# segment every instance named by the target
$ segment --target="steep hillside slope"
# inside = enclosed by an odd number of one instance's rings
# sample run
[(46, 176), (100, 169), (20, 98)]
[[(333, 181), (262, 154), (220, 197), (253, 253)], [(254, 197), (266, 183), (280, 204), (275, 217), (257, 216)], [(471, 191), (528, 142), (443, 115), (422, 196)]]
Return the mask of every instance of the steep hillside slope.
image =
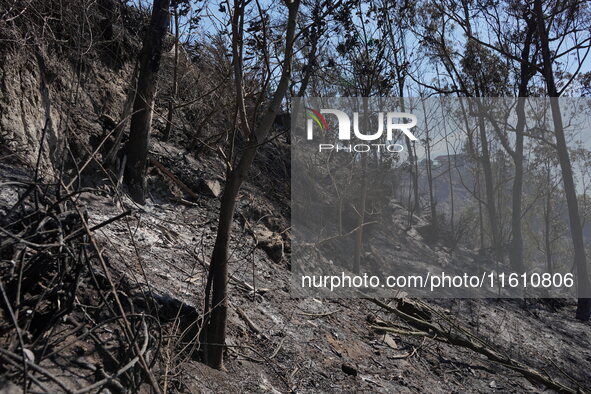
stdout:
[[(280, 137), (262, 146), (239, 197), (231, 240), (230, 319), (225, 371), (212, 370), (200, 362), (198, 351), (192, 352), (201, 310), (205, 279), (215, 236), (225, 169), (223, 158), (206, 143), (213, 140), (212, 134), (197, 134), (196, 109), (189, 106), (178, 112), (174, 139), (168, 143), (161, 139), (167, 104), (161, 94), (157, 103), (148, 175), (150, 197), (145, 207), (132, 203), (111, 173), (102, 169), (102, 157), (109, 148), (109, 133), (121, 115), (139, 44), (136, 31), (141, 31), (143, 15), (129, 8), (104, 8), (105, 0), (89, 9), (93, 45), (89, 52), (87, 30), (75, 46), (67, 24), (54, 32), (56, 41), (27, 42), (25, 24), (12, 31), (3, 24), (0, 58), (0, 277), (4, 297), (0, 314), (0, 391), (22, 385), (23, 356), (31, 389), (50, 392), (150, 392), (149, 370), (157, 385), (169, 392), (398, 392), (405, 393), (474, 392), (542, 392), (547, 387), (463, 347), (441, 342), (366, 299), (291, 298), (289, 145)], [(431, 300), (432, 321), (443, 326), (452, 322), (458, 331), (464, 330), (499, 352), (540, 371), (567, 386), (591, 390), (591, 326), (573, 321), (574, 302), (568, 301), (554, 303), (482, 300)], [(449, 256), (437, 245), (428, 245), (417, 232), (397, 232), (401, 246), (413, 245), (392, 258), (421, 260)], [(161, 91), (166, 91), (171, 71), (169, 53), (161, 73)], [(101, 29), (107, 11), (135, 24), (119, 22)], [(408, 213), (401, 208), (393, 213), (394, 222), (404, 220)], [(456, 258), (475, 259), (473, 252), (464, 249)], [(399, 330), (399, 334), (374, 328), (380, 325)], [(181, 190), (170, 174), (193, 192)], [(21, 48), (10, 44), (9, 39), (27, 43)], [(111, 57), (113, 51), (125, 53), (127, 57)], [(19, 287), (24, 276), (30, 287)], [(189, 65), (195, 73), (204, 65)], [(134, 338), (126, 338), (126, 324)], [(395, 308), (398, 300), (385, 302)]]

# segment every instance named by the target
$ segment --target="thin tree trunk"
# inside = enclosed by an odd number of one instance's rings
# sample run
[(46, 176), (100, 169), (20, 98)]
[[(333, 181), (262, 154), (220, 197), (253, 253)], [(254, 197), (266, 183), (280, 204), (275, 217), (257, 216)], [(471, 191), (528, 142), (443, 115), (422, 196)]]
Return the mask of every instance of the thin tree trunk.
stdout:
[(145, 194), (146, 190), (145, 175), (152, 117), (163, 41), (169, 21), (169, 14), (170, 0), (154, 0), (150, 24), (143, 41), (143, 45), (140, 55), (139, 75), (130, 128), (130, 136), (127, 146), (127, 162), (124, 178), (129, 189), (130, 195), (138, 204), (145, 204)]
[[(367, 191), (367, 183), (366, 178), (368, 153), (362, 152), (361, 154), (361, 164), (360, 195), (360, 199), (358, 209), (358, 224), (357, 229), (355, 232), (354, 255), (353, 264), (353, 273), (360, 274), (361, 257), (363, 253), (363, 237), (365, 218)], [(367, 131), (369, 123), (369, 118), (368, 94), (364, 94), (363, 101), (363, 120), (362, 129)]]
[(480, 250), (480, 254), (485, 254), (485, 237), (484, 220), (483, 209), (481, 185), (481, 180), (480, 159), (477, 163), (475, 184), (478, 201), (479, 223), (479, 232)]
[(498, 264), (501, 261), (502, 257), (496, 204), (494, 192), (494, 181), (491, 161), (488, 140), (486, 133), (486, 129), (484, 121), (484, 117), (481, 113), (478, 118), (481, 149), (482, 153), (481, 160), (485, 184), (486, 202), (486, 206), (491, 232), (491, 238), (494, 258)]
[(512, 203), (512, 215), (511, 219), (512, 231), (512, 236), (509, 256), (511, 268), (517, 272), (524, 272), (525, 268), (523, 260), (522, 212), (523, 173), (524, 128), (525, 124), (525, 109), (524, 111), (525, 99), (520, 93), (516, 109), (517, 113), (516, 138), (516, 145), (514, 153), (514, 159), (515, 173), (513, 182)]
[(176, 98), (178, 91), (178, 73), (179, 57), (180, 35), (179, 25), (178, 6), (175, 4), (173, 11), (175, 31), (174, 30), (175, 38), (174, 65), (173, 68), (173, 81), (172, 88), (171, 97), (168, 104), (168, 112), (166, 126), (164, 134), (164, 140), (166, 141), (170, 140), (174, 114)]
[(548, 165), (547, 172), (547, 190), (544, 213), (544, 225), (545, 223), (544, 240), (547, 271), (547, 273), (553, 274), (552, 252), (551, 247), (551, 217), (552, 207), (551, 203), (552, 199), (551, 176), (551, 172), (550, 165)]
[[(360, 273), (361, 257), (363, 253), (363, 235), (364, 229), (367, 194), (367, 182), (366, 178), (367, 174), (367, 167), (368, 153), (362, 152), (361, 155), (361, 168), (362, 170), (360, 184), (360, 200), (358, 208), (358, 226), (355, 235), (354, 254), (353, 273), (358, 274)], [(363, 96), (363, 117), (362, 130), (368, 130), (370, 122), (369, 121), (369, 113), (370, 115), (368, 99), (370, 89), (368, 88)]]
[[(415, 209), (418, 214), (421, 210), (420, 198), (419, 191), (419, 175), (418, 158), (416, 148), (416, 141), (411, 141), (412, 149), (412, 154), (413, 158), (412, 163), (414, 166), (414, 172), (413, 174), (414, 178), (413, 185), (414, 186), (413, 190), (414, 192), (415, 206), (414, 211)], [(406, 139), (408, 142), (409, 140), (407, 137)]]
[[(284, 68), (279, 82), (270, 104), (264, 113), (260, 123), (251, 136), (235, 169), (229, 173), (222, 197), (218, 227), (214, 248), (211, 259), (210, 269), (206, 289), (206, 300), (204, 308), (204, 316), (209, 317), (203, 328), (203, 335), (205, 348), (204, 357), (207, 364), (213, 368), (223, 369), (223, 350), (225, 346), (227, 319), (227, 309), (228, 295), (227, 291), (228, 275), (228, 247), (231, 231), (232, 221), (235, 209), (235, 200), (242, 184), (247, 175), (256, 154), (258, 147), (267, 137), (271, 129), (282, 100), (287, 90), (291, 74), (291, 62), (299, 4), (301, 0), (295, 0), (287, 5), (289, 12), (286, 33), (286, 42)], [(211, 290), (211, 306), (209, 302), (209, 294)]]
[[(501, 245), (496, 205), (494, 194), (494, 181), (490, 156), (489, 147), (483, 115), (479, 114), (478, 119), (478, 123), (480, 142), (482, 154), (479, 158), (482, 168), (485, 182), (486, 202), (487, 213), (489, 218), (489, 222), (491, 231), (491, 240), (494, 257), (498, 265), (502, 258)], [(462, 4), (466, 25), (467, 33), (468, 37), (473, 37), (472, 33), (470, 15), (468, 5), (468, 1), (462, 0)], [(474, 80), (476, 100), (479, 100), (481, 90), (478, 81)], [(479, 111), (481, 111), (482, 105), (479, 101)]]
[[(412, 228), (413, 217), (415, 212), (420, 210), (420, 205), (418, 187), (418, 175), (415, 171), (415, 163), (416, 155), (413, 154), (413, 146), (411, 140), (407, 138), (405, 138), (408, 153), (409, 167), (409, 208), (408, 206), (409, 214), (409, 218), (408, 229)], [(399, 94), (401, 107), (401, 111), (405, 112), (404, 92), (405, 78), (398, 57), (398, 50), (394, 54), (395, 69), (396, 69)], [(414, 204), (411, 206), (410, 202), (411, 190), (414, 197)], [(393, 34), (391, 34), (391, 39), (394, 40)]]
[(462, 99), (460, 96), (460, 103), (462, 116), (465, 129), (467, 133), (468, 149), (471, 156), (475, 161), (476, 167), (474, 171), (474, 195), (476, 196), (478, 203), (479, 243), (480, 245), (479, 254), (485, 254), (485, 234), (483, 212), (483, 206), (481, 180), (481, 163), (479, 138), (474, 136), (468, 118), (467, 114), (471, 107), (471, 103), (469, 101), (467, 110)]
[(576, 318), (583, 321), (588, 321), (591, 316), (591, 286), (589, 280), (583, 234), (580, 218), (577, 197), (572, 168), (564, 131), (562, 117), (558, 100), (558, 94), (554, 79), (552, 67), (552, 60), (549, 45), (548, 35), (545, 24), (541, 0), (534, 0), (534, 6), (542, 52), (544, 76), (549, 97), (556, 139), (556, 143), (562, 175), (569, 216), (570, 228), (573, 243), (575, 264), (577, 271), (578, 296), (579, 295)]
[(516, 143), (514, 152), (509, 151), (513, 159), (515, 168), (515, 174), (513, 182), (512, 205), (512, 237), (509, 258), (512, 269), (518, 272), (524, 272), (525, 268), (523, 257), (522, 213), (522, 207), (524, 144), (524, 134), (526, 114), (525, 113), (525, 98), (527, 95), (527, 87), (532, 75), (529, 61), (531, 44), (534, 30), (534, 24), (528, 20), (528, 28), (521, 55), (522, 60), (520, 67), (520, 80), (516, 110), (517, 116), (517, 122), (515, 132)]
[(430, 132), (428, 123), (428, 119), (426, 111), (425, 101), (421, 99), (424, 116), (425, 124), (425, 142), (426, 164), (427, 175), (429, 194), (430, 204), (431, 224), (433, 228), (435, 236), (438, 237), (438, 225), (436, 208), (436, 204), (434, 195), (433, 184), (432, 166), (431, 159)]
[(358, 208), (358, 226), (355, 235), (354, 254), (353, 273), (358, 274), (360, 273), (361, 257), (363, 253), (363, 235), (364, 229), (367, 194), (367, 184), (366, 180), (367, 164), (367, 157), (366, 153), (361, 153), (361, 165), (362, 169), (360, 189), (361, 189), (360, 202)]
[(234, 80), (237, 102), (236, 102), (242, 131), (244, 135), (249, 138), (251, 132), (247, 116), (244, 99), (243, 78), (243, 60), (242, 62), (243, 46), (244, 18), (245, 1), (239, 0), (234, 0), (234, 14), (232, 18), (232, 36), (234, 37), (232, 41), (232, 52), (233, 62)]
[[(443, 119), (444, 137), (446, 146), (447, 162), (448, 179), (450, 191), (450, 219), (451, 231), (453, 238), (455, 247), (456, 234), (455, 227), (455, 202), (453, 182), (452, 168), (451, 161), (447, 125), (443, 111), (443, 101), (441, 107)], [(456, 168), (455, 164), (455, 155), (454, 158), (454, 168)]]
[(229, 177), (222, 196), (218, 226), (214, 248), (212, 253), (208, 284), (212, 294), (211, 305), (206, 305), (207, 310), (211, 315), (203, 337), (206, 350), (204, 354), (206, 363), (215, 369), (221, 369), (223, 365), (223, 349), (225, 344), (227, 313), (228, 247), (235, 208), (235, 201), (242, 183), (246, 177), (257, 151), (257, 143), (255, 141), (248, 144), (236, 168)]

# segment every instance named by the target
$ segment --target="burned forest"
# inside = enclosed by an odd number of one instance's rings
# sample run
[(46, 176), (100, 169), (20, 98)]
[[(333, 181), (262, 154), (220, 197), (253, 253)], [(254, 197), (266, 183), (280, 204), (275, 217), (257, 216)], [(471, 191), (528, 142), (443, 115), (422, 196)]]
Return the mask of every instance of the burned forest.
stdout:
[(0, 0), (0, 393), (573, 393), (591, 393), (591, 4), (590, 0), (217, 0)]

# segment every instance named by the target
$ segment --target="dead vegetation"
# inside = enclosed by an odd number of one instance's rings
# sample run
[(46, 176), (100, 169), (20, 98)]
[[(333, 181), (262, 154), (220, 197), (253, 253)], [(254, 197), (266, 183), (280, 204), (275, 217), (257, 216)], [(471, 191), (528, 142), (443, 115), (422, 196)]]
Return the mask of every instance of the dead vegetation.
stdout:
[[(232, 127), (231, 67), (222, 37), (213, 37), (200, 47), (188, 48), (182, 57), (171, 142), (158, 140), (166, 128), (165, 109), (172, 102), (167, 84), (157, 99), (148, 179), (151, 203), (139, 208), (121, 193), (121, 156), (116, 155), (125, 139), (126, 105), (133, 62), (139, 50), (139, 32), (147, 16), (128, 7), (94, 8), (94, 2), (76, 2), (70, 13), (59, 13), (45, 1), (12, 2), (1, 12), (2, 79), (11, 89), (1, 88), (9, 109), (17, 102), (30, 129), (14, 122), (0, 129), (0, 296), (0, 375), (3, 382), (30, 392), (319, 392), (340, 391), (423, 392), (508, 390), (538, 392), (547, 388), (568, 393), (589, 391), (589, 325), (576, 326), (566, 319), (574, 307), (568, 302), (551, 311), (539, 303), (526, 310), (517, 302), (495, 305), (485, 300), (449, 301), (456, 307), (445, 314), (443, 306), (423, 304), (422, 312), (376, 300), (290, 299), (289, 148), (278, 132), (260, 147), (251, 176), (236, 197), (236, 214), (230, 217), (228, 324), (225, 371), (213, 371), (200, 363), (200, 335), (206, 278), (216, 230), (220, 190), (228, 161), (223, 148), (243, 149), (245, 140)], [(36, 106), (40, 81), (38, 56), (44, 58), (51, 107), (59, 120), (45, 137), (41, 137), (46, 114)], [(61, 159), (38, 167), (35, 160), (51, 144), (67, 141)], [(27, 42), (27, 26), (34, 26), (39, 48)], [(170, 54), (165, 54), (163, 74), (171, 75)], [(14, 86), (15, 65), (26, 65)], [(245, 85), (256, 91), (256, 81), (247, 75)], [(421, 245), (420, 253), (433, 254), (429, 245)], [(117, 164), (102, 168), (108, 157)], [(80, 17), (89, 22), (79, 31)], [(399, 219), (409, 214), (400, 207)]]
[[(371, 325), (370, 327), (380, 332), (385, 332), (405, 336), (414, 336), (428, 338), (455, 346), (459, 346), (474, 351), (507, 368), (518, 372), (533, 382), (541, 383), (548, 387), (561, 393), (585, 393), (585, 388), (565, 372), (561, 371), (575, 386), (571, 387), (561, 383), (547, 373), (536, 370), (504, 354), (496, 345), (487, 341), (462, 327), (457, 321), (437, 311), (424, 302), (416, 300), (412, 302), (413, 308), (402, 309), (399, 302), (398, 307), (393, 307), (377, 299), (369, 300), (386, 311), (392, 313), (402, 320), (418, 330), (414, 331), (392, 327), (387, 324), (381, 325)], [(425, 317), (433, 314), (438, 315), (437, 323), (432, 322)]]
[[(138, 388), (146, 376), (157, 387), (151, 368), (158, 358), (162, 334), (159, 324), (150, 316), (135, 312), (132, 305), (127, 305), (129, 294), (115, 284), (105, 260), (92, 237), (92, 232), (126, 215), (129, 211), (95, 226), (89, 227), (86, 215), (76, 203), (76, 197), (85, 190), (72, 191), (62, 186), (25, 181), (2, 185), (18, 189), (19, 200), (4, 214), (2, 226), (2, 276), (0, 283), (3, 300), (1, 335), (3, 339), (2, 352), (8, 378), (26, 389), (36, 384), (37, 388), (49, 393), (48, 381), (67, 392), (87, 392), (109, 385), (121, 384)], [(95, 369), (97, 380), (88, 385), (75, 388), (66, 386), (55, 374), (39, 366), (47, 358), (57, 354), (63, 357), (67, 349), (79, 345), (84, 338), (92, 339), (103, 370)], [(110, 322), (118, 327), (123, 336), (104, 333)], [(46, 379), (44, 384), (35, 373)]]

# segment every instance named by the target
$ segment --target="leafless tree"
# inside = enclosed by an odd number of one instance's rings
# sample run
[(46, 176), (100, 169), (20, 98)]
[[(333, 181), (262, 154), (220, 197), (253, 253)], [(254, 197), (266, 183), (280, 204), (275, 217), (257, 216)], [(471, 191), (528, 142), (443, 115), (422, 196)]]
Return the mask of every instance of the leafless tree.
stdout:
[[(549, 26), (552, 22), (564, 9), (560, 2), (550, 2), (550, 14), (546, 16), (541, 0), (534, 0), (534, 8), (543, 61), (543, 74), (546, 84), (547, 93), (550, 98), (550, 104), (558, 154), (562, 175), (565, 195), (567, 202), (571, 234), (573, 243), (575, 264), (577, 271), (577, 277), (579, 297), (576, 315), (578, 320), (588, 321), (591, 316), (591, 299), (589, 295), (591, 291), (587, 263), (586, 254), (576, 189), (574, 181), (573, 172), (565, 135), (561, 110), (557, 99), (560, 95), (555, 82), (553, 66), (553, 56), (550, 49), (549, 38)], [(585, 45), (588, 47), (591, 38), (587, 37)], [(567, 20), (572, 14), (566, 16)]]
[[(208, 316), (203, 329), (204, 355), (206, 363), (217, 370), (223, 367), (223, 350), (225, 346), (228, 305), (228, 248), (237, 195), (243, 182), (247, 176), (259, 146), (264, 143), (272, 127), (281, 103), (289, 86), (291, 71), (291, 62), (296, 34), (297, 18), (300, 0), (286, 0), (284, 4), (287, 10), (287, 22), (285, 30), (285, 46), (281, 76), (259, 122), (251, 130), (246, 120), (246, 114), (242, 108), (244, 101), (240, 75), (234, 75), (237, 80), (236, 90), (238, 107), (242, 114), (247, 140), (239, 160), (235, 166), (228, 168), (225, 187), (221, 199), (221, 205), (216, 238), (211, 260), (206, 288), (206, 296), (204, 310), (204, 316)], [(237, 48), (242, 38), (242, 32), (239, 26), (240, 20), (244, 17), (245, 7), (245, 2), (241, 0), (234, 1), (232, 24), (233, 32), (233, 48)], [(235, 64), (241, 64), (241, 55), (234, 59)]]
[(146, 185), (145, 174), (147, 164), (151, 125), (158, 78), (158, 74), (163, 44), (169, 22), (169, 16), (170, 0), (154, 0), (150, 24), (145, 35), (141, 52), (139, 58), (139, 73), (135, 98), (131, 119), (129, 139), (126, 148), (126, 165), (124, 179), (129, 189), (130, 195), (135, 201), (141, 204), (145, 204)]

